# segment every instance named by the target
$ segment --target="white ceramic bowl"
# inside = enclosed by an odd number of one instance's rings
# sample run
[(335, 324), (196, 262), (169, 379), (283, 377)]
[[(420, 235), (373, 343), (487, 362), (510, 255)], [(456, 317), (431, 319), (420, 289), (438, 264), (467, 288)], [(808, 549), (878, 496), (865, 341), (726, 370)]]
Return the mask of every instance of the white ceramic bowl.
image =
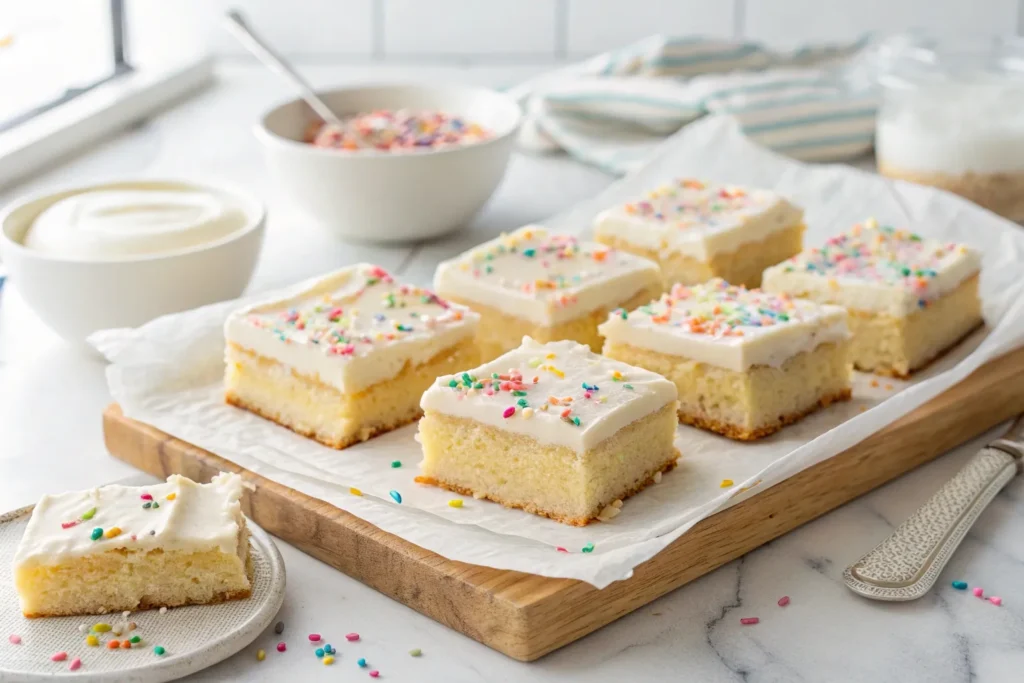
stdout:
[(520, 107), (511, 97), (488, 89), (458, 86), (378, 85), (336, 89), (319, 94), (340, 117), (378, 109), (434, 110), (461, 116), (490, 130), (494, 136), (486, 141), (462, 146), (395, 153), (376, 150), (343, 151), (313, 146), (302, 141), (306, 130), (318, 117), (299, 99), (274, 108), (256, 125), (256, 135), (263, 145), (271, 173), (279, 186), (283, 187), (299, 209), (328, 231), (347, 239), (385, 244), (433, 238), (462, 227), (484, 206), (505, 173), (521, 118)]
[[(0, 214), (0, 253), (13, 285), (38, 316), (60, 336), (71, 342), (81, 342), (95, 330), (137, 326), (158, 316), (239, 297), (247, 286), (255, 267), (262, 243), (265, 224), (265, 210), (257, 200), (235, 190), (206, 184), (159, 180), (148, 180), (99, 184), (23, 198), (6, 207)], [(36, 217), (45, 209), (62, 198), (95, 189), (137, 188), (152, 182), (163, 188), (211, 189), (231, 198), (246, 216), (245, 226), (216, 241), (163, 254), (83, 261), (39, 252), (25, 247), (22, 240)]]

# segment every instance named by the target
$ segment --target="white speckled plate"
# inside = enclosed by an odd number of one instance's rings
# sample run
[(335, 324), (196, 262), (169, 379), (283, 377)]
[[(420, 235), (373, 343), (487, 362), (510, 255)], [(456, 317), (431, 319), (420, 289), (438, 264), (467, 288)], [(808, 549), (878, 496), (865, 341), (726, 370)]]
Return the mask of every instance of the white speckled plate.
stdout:
[[(254, 570), (253, 590), (250, 598), (206, 606), (191, 606), (172, 609), (162, 615), (156, 609), (132, 613), (129, 619), (139, 625), (136, 630), (121, 636), (139, 635), (143, 640), (137, 648), (110, 650), (105, 647), (106, 636), (99, 647), (87, 646), (79, 625), (123, 621), (120, 613), (101, 616), (28, 619), (22, 616), (18, 598), (13, 585), (12, 560), (33, 508), (29, 507), (0, 516), (0, 681), (34, 681), (61, 678), (100, 683), (155, 683), (172, 680), (201, 670), (225, 659), (251, 643), (273, 620), (283, 602), (285, 583), (285, 568), (280, 553), (267, 533), (249, 522)], [(51, 655), (62, 651), (67, 653), (67, 659), (60, 662), (51, 661)], [(69, 664), (77, 656), (83, 663), (77, 671), (69, 671)], [(166, 648), (166, 654), (159, 656), (152, 650), (158, 645)], [(21, 637), (21, 644), (12, 644), (8, 638), (13, 634)]]

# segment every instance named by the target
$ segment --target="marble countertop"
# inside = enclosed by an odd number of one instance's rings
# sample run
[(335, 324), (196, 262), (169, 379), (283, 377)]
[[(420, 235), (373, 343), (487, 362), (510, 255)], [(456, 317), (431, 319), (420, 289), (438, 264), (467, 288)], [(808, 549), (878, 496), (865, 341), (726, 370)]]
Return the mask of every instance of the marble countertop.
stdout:
[[(391, 681), (620, 681), (624, 680), (925, 682), (1024, 681), (1024, 479), (1015, 479), (982, 515), (928, 597), (909, 604), (877, 604), (854, 596), (841, 583), (841, 570), (876, 544), (941, 486), (996, 430), (684, 587), (581, 640), (531, 664), (518, 663), (428, 619), (279, 541), (290, 576), (282, 614), (289, 651), (280, 655), (272, 647), (280, 639), (270, 631), (238, 655), (188, 680), (203, 681), (366, 680), (354, 661), (362, 656)], [(491, 203), (469, 228), (441, 241), (406, 249), (341, 244), (310, 227), (270, 185), (249, 128), (259, 112), (288, 95), (276, 79), (253, 66), (224, 66), (214, 88), (16, 188), (0, 189), (0, 203), (26, 192), (88, 180), (136, 174), (223, 178), (249, 187), (266, 197), (271, 211), (267, 243), (251, 290), (266, 289), (357, 260), (377, 262), (416, 282), (427, 282), (437, 260), (506, 230), (553, 213), (602, 189), (611, 178), (561, 158), (515, 157), (506, 180)], [(108, 455), (103, 445), (99, 414), (109, 401), (101, 360), (64, 345), (29, 310), (10, 282), (0, 298), (0, 511), (31, 503), (43, 492), (98, 485), (138, 474)], [(318, 64), (305, 69), (316, 85), (375, 79), (431, 79), (506, 86), (543, 70), (542, 66), (449, 67), (337, 66)], [(332, 667), (321, 666), (307, 650), (306, 634), (315, 630), (333, 638), (341, 656)], [(949, 587), (956, 578), (1003, 597), (1001, 608)], [(340, 637), (351, 630), (362, 634), (357, 648)], [(741, 626), (740, 617), (759, 616), (758, 625)], [(257, 663), (255, 648), (265, 647), (268, 659)], [(785, 594), (793, 601), (783, 609), (775, 604)], [(423, 651), (417, 659), (407, 653), (413, 647)]]

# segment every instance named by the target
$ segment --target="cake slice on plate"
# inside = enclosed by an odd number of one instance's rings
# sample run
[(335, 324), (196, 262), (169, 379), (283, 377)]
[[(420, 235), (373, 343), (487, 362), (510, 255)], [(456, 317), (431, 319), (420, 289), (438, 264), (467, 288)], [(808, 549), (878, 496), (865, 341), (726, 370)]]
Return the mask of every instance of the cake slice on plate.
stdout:
[(474, 336), (479, 316), (465, 308), (453, 306), (426, 290), (397, 282), (382, 268), (362, 263), (328, 275), (284, 298), (257, 304), (233, 313), (226, 322), (226, 400), (329, 446), (340, 449), (416, 420), (420, 415), (419, 398), (436, 377), (477, 363)]
[(830, 239), (820, 248), (813, 248), (767, 270), (763, 276), (766, 290), (843, 306), (849, 311), (852, 335), (852, 358), (856, 369), (882, 375), (905, 378), (943, 353), (983, 323), (978, 287), (981, 264), (980, 254), (964, 245), (934, 241), (869, 220), (846, 233)]
[(204, 486), (174, 474), (165, 483), (142, 487), (108, 486), (82, 491), (43, 496), (34, 509), (14, 559), (14, 581), (25, 617), (98, 614), (117, 611), (212, 603), (249, 597), (251, 589), (251, 567), (249, 555), (249, 534), (240, 505), (242, 482), (237, 474), (221, 473)]
[(475, 369), (439, 378), (421, 399), (425, 415), (419, 426), (424, 455), (419, 480), (582, 527), (594, 518), (614, 516), (623, 499), (639, 491), (673, 467), (679, 454), (674, 445), (677, 406), (675, 386), (663, 377), (592, 353), (588, 347), (571, 341), (541, 343), (525, 337), (520, 347)]
[(851, 398), (849, 348), (845, 309), (732, 286), (719, 279), (691, 287), (678, 285), (656, 302), (633, 311), (617, 310), (599, 329), (606, 339), (603, 355), (656, 372), (672, 380), (679, 391), (679, 420), (739, 440), (752, 440), (769, 435), (820, 407)]
[(541, 226), (529, 226), (486, 243), (438, 267), (435, 278), (435, 288), (440, 295), (469, 307), (482, 316), (477, 339), (484, 362), (519, 346), (524, 335), (539, 341), (573, 340), (599, 351), (601, 342), (596, 329), (612, 309), (621, 306), (637, 306), (659, 296), (662, 291), (661, 276), (654, 262), (598, 244), (580, 241), (572, 236), (552, 234)]
[(598, 215), (594, 227), (597, 241), (656, 261), (662, 269), (667, 287), (673, 284), (698, 284), (717, 277), (750, 287), (759, 286), (763, 269), (798, 253), (802, 247), (802, 236), (805, 229), (802, 210), (774, 192), (683, 178), (665, 184), (647, 193), (644, 198), (611, 208)]

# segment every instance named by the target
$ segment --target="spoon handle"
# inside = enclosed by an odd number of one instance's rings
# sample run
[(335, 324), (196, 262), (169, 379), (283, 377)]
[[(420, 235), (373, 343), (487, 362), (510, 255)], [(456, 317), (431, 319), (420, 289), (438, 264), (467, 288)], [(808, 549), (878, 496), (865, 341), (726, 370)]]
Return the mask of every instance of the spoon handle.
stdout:
[(844, 581), (848, 588), (864, 597), (886, 601), (904, 601), (917, 599), (926, 594), (977, 518), (998, 493), (1020, 471), (1024, 454), (1024, 416), (1005, 436), (982, 449), (949, 481), (915, 513), (895, 530), (892, 535), (844, 572)]
[(308, 82), (279, 54), (252, 30), (241, 13), (236, 10), (229, 10), (226, 15), (226, 25), (233, 34), (256, 58), (273, 71), (283, 77), (299, 89), (302, 99), (326, 122), (345, 130), (344, 124), (318, 96)]

